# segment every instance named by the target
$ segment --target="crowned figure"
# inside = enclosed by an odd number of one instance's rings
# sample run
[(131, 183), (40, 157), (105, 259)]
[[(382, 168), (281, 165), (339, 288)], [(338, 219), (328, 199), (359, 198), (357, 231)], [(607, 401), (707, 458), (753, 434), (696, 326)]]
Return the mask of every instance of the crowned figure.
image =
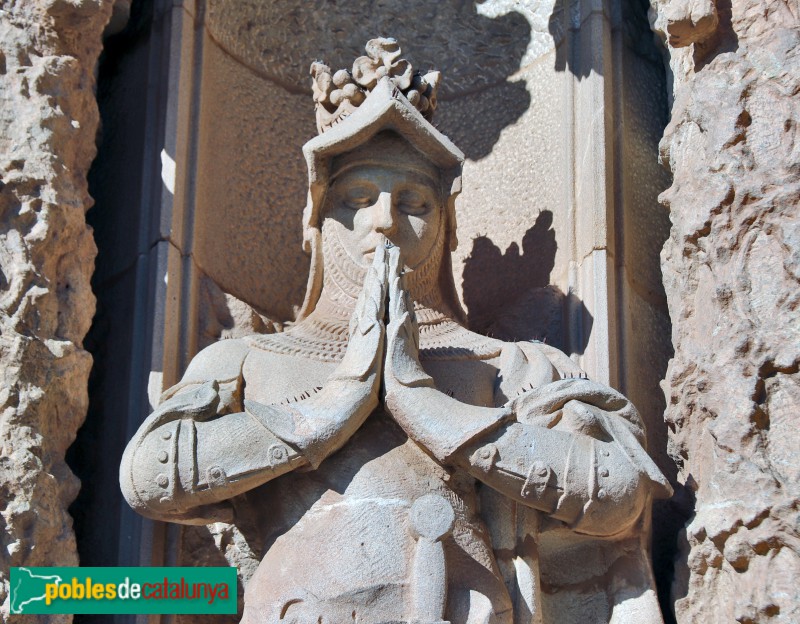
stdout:
[(464, 154), (431, 124), (440, 74), (415, 72), (392, 39), (374, 39), (351, 69), (336, 72), (317, 62), (311, 69), (319, 135), (303, 146), (309, 177), (307, 204), (303, 215), (304, 245), (312, 260), (307, 292), (296, 322), (283, 332), (220, 341), (200, 352), (128, 444), (120, 471), (121, 488), (132, 507), (152, 519), (191, 524), (235, 520), (234, 497), (257, 489), (261, 503), (254, 513), (271, 530), (263, 559), (246, 587), (243, 623), (408, 624), (661, 623), (647, 552), (649, 500), (671, 493), (668, 483), (646, 452), (643, 422), (632, 404), (616, 390), (591, 381), (565, 353), (539, 342), (503, 342), (467, 330), (452, 276), (451, 253), (456, 247), (456, 198), (460, 191)]

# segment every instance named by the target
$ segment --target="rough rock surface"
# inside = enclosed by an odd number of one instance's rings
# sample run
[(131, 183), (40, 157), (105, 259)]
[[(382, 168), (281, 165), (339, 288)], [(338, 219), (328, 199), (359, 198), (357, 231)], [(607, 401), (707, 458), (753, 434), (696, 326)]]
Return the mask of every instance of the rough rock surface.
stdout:
[(730, 2), (655, 1), (651, 15), (655, 30), (668, 42), (674, 81), (674, 110), (661, 145), (662, 157), (674, 174), (674, 183), (661, 197), (670, 210), (673, 227), (661, 259), (672, 321), (675, 352), (664, 383), (673, 455), (678, 460), (685, 489), (688, 519), (673, 587), (677, 622), (799, 622), (800, 606), (796, 579), (800, 576), (800, 437), (796, 434), (800, 423), (800, 322), (797, 309), (800, 302), (800, 194), (800, 38), (798, 4), (776, 0), (734, 0)]
[[(78, 563), (72, 524), (67, 508), (80, 487), (63, 458), (87, 412), (87, 383), (92, 358), (81, 346), (95, 310), (90, 285), (96, 247), (83, 215), (92, 203), (87, 190), (86, 174), (94, 156), (98, 115), (94, 92), (94, 67), (102, 46), (101, 34), (111, 14), (112, 2), (101, 0), (30, 0), (26, 2), (0, 2), (0, 519), (0, 615), (5, 619), (9, 612), (8, 573), (10, 566), (74, 565)], [(49, 622), (68, 622), (72, 616), (55, 616)], [(26, 622), (22, 615), (14, 621)]]

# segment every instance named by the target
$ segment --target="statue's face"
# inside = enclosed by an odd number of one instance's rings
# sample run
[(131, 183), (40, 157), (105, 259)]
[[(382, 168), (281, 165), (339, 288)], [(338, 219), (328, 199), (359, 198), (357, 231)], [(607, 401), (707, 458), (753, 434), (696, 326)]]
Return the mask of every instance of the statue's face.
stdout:
[(368, 266), (377, 245), (385, 243), (385, 238), (400, 248), (406, 266), (415, 269), (429, 256), (435, 245), (439, 231), (444, 225), (443, 207), (438, 173), (421, 155), (408, 150), (392, 151), (390, 157), (384, 149), (374, 159), (360, 158), (357, 164), (343, 167), (338, 174), (334, 169), (334, 179), (326, 198), (325, 218), (332, 220), (325, 228), (326, 235), (337, 236), (342, 246), (353, 261), (362, 266)]

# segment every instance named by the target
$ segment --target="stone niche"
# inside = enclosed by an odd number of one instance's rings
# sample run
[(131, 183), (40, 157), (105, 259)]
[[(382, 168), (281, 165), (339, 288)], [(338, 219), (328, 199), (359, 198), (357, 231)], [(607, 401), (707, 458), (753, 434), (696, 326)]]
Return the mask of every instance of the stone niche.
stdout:
[[(187, 18), (205, 26), (192, 33), (192, 65), (186, 69), (184, 97), (188, 99), (187, 166), (181, 167), (186, 183), (175, 187), (186, 207), (179, 221), (197, 268), (224, 293), (245, 303), (271, 322), (290, 321), (304, 294), (309, 259), (301, 251), (300, 216), (306, 195), (306, 171), (300, 147), (315, 134), (308, 67), (315, 58), (342, 68), (363, 52), (363, 42), (377, 33), (393, 35), (414, 67), (439, 69), (443, 75), (436, 126), (467, 154), (463, 191), (458, 204), (459, 246), (454, 259), (455, 280), (473, 329), (507, 339), (542, 339), (573, 354), (595, 379), (620, 384), (628, 364), (624, 335), (632, 324), (653, 343), (668, 344), (657, 256), (669, 220), (655, 199), (668, 180), (657, 164), (656, 147), (666, 111), (662, 72), (654, 58), (642, 57), (627, 38), (622, 3), (570, 2), (397, 3), (352, 3), (333, 9), (324, 3), (210, 1), (199, 18), (197, 7), (186, 7)], [(200, 345), (216, 338), (214, 322), (207, 318), (200, 328)]]
[[(309, 265), (302, 249), (301, 217), (307, 190), (302, 145), (316, 134), (309, 71), (311, 60), (322, 60), (335, 69), (350, 66), (370, 37), (393, 36), (415, 68), (440, 70), (443, 76), (435, 125), (466, 153), (463, 191), (457, 204), (459, 246), (454, 255), (455, 282), (473, 330), (507, 340), (541, 339), (562, 349), (596, 380), (621, 390), (636, 404), (647, 424), (650, 452), (668, 477), (676, 472), (666, 452), (663, 395), (659, 387), (670, 353), (670, 328), (659, 268), (659, 253), (670, 224), (656, 197), (670, 182), (657, 160), (657, 145), (667, 118), (664, 69), (646, 19), (646, 6), (632, 0), (487, 0), (483, 2), (305, 2), (238, 0), (188, 0), (177, 6), (158, 3), (153, 16), (150, 61), (154, 77), (149, 89), (161, 89), (154, 117), (161, 119), (145, 152), (154, 170), (149, 189), (151, 260), (136, 288), (148, 290), (147, 357), (131, 395), (146, 387), (153, 405), (162, 390), (176, 383), (194, 353), (222, 337), (281, 330), (302, 303)], [(256, 545), (248, 544), (237, 527), (226, 525), (164, 529), (144, 520), (150, 551), (141, 559), (186, 564), (237, 563), (246, 579), (259, 559)], [(142, 405), (127, 415), (129, 433), (147, 414)]]

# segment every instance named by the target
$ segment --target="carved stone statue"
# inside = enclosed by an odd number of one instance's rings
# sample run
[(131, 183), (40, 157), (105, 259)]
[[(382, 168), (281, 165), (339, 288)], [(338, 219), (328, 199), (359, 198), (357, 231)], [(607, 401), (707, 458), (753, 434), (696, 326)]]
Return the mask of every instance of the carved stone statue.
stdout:
[(592, 381), (562, 352), (538, 342), (507, 343), (467, 331), (453, 282), (450, 255), (456, 244), (455, 199), (461, 188), (462, 153), (428, 122), (435, 107), (439, 73), (415, 74), (392, 39), (376, 39), (350, 71), (332, 72), (319, 62), (311, 66), (319, 134), (304, 146), (309, 172), (304, 244), (312, 259), (308, 290), (297, 321), (286, 332), (220, 341), (201, 352), (128, 445), (119, 477), (126, 499), (141, 514), (161, 520), (193, 524), (233, 520), (232, 498), (258, 487), (264, 504), (258, 513), (272, 533), (260, 566), (246, 587), (243, 623), (417, 623), (660, 622), (645, 546), (649, 497), (669, 494), (670, 487), (645, 450), (643, 424), (632, 404), (618, 392)]

